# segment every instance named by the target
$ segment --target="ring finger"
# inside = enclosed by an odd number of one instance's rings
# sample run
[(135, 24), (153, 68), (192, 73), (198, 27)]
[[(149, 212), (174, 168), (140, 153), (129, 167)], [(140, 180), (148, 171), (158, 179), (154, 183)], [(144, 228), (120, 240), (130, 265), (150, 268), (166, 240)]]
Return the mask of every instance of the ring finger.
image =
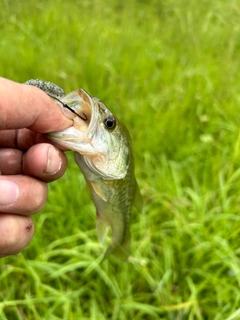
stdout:
[(46, 202), (48, 189), (46, 183), (28, 176), (20, 175), (16, 176), (0, 176), (0, 212), (17, 214), (26, 215), (30, 215), (39, 212), (44, 206)]

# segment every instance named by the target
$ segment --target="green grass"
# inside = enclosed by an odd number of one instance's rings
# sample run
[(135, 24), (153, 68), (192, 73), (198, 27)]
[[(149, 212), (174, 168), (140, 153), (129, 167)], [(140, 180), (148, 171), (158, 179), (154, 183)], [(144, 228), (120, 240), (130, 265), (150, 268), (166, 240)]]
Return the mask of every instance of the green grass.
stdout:
[(132, 214), (132, 253), (135, 258), (145, 260), (146, 264), (136, 263), (126, 264), (110, 259), (99, 265), (104, 250), (98, 243), (95, 228), (95, 209), (89, 197), (83, 178), (70, 153), (69, 167), (64, 177), (49, 185), (49, 197), (45, 210), (35, 217), (36, 231), (33, 241), (20, 255), (0, 259), (0, 319), (57, 320), (100, 319), (123, 320), (133, 319), (200, 320), (233, 320), (240, 319), (240, 143), (239, 122), (240, 84), (240, 5), (238, 1), (176, 0), (80, 1), (16, 1), (4, 0), (0, 13), (0, 75), (21, 82), (34, 78), (55, 82), (69, 92), (79, 87), (86, 89), (91, 95), (101, 98), (128, 127), (133, 139), (137, 178), (144, 198), (144, 211), (142, 215)]

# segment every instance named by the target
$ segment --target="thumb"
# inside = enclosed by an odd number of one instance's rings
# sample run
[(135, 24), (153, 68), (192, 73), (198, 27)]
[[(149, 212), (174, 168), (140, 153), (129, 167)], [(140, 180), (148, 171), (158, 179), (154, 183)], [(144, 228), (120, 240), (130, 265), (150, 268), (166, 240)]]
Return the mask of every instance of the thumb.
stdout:
[(57, 103), (41, 90), (35, 87), (18, 83), (2, 78), (0, 78), (0, 94), (1, 98), (0, 103), (0, 129), (13, 129), (28, 128), (36, 132), (44, 133), (63, 130), (72, 125), (72, 121), (65, 116)]

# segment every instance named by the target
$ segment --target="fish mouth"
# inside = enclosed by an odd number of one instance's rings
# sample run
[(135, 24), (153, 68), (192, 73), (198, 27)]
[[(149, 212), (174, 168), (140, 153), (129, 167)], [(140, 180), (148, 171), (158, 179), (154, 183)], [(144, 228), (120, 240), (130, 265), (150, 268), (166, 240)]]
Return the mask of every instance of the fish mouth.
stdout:
[[(68, 149), (73, 150), (80, 152), (83, 152), (84, 145), (90, 147), (87, 149), (91, 149), (91, 141), (95, 133), (97, 128), (98, 110), (98, 105), (96, 99), (92, 99), (89, 94), (82, 89), (79, 89), (70, 93), (57, 102), (60, 106), (65, 116), (74, 121), (72, 126), (60, 132), (52, 132), (47, 134), (47, 137), (51, 140), (64, 147)], [(90, 154), (92, 152), (89, 150)]]

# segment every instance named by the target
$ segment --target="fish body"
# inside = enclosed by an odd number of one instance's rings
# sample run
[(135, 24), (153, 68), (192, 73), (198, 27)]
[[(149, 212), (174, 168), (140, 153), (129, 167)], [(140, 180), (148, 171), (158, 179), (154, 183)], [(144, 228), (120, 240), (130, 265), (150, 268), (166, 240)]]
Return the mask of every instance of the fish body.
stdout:
[(75, 158), (76, 162), (82, 171), (88, 186), (97, 211), (97, 232), (100, 243), (104, 244), (109, 226), (112, 231), (112, 237), (111, 242), (105, 253), (104, 258), (108, 257), (112, 253), (122, 260), (126, 260), (129, 256), (130, 252), (130, 217), (133, 204), (140, 209), (142, 205), (140, 194), (134, 173), (134, 165), (131, 140), (127, 129), (110, 111), (99, 99), (90, 97), (84, 90), (80, 89), (72, 92), (65, 96), (62, 94), (57, 97), (55, 93), (60, 91), (56, 85), (56, 89), (47, 83), (47, 92), (45, 83), (38, 80), (30, 80), (27, 84), (38, 86), (48, 94), (56, 99), (66, 113), (65, 107), (73, 112), (65, 115), (73, 119), (73, 126), (60, 132), (55, 132), (48, 134), (48, 138), (60, 145), (75, 151)]
[(97, 211), (97, 232), (99, 240), (103, 245), (108, 232), (108, 227), (110, 226), (112, 233), (112, 240), (103, 258), (109, 257), (107, 256), (112, 253), (122, 260), (126, 260), (128, 258), (130, 250), (130, 219), (131, 211), (135, 195), (138, 187), (134, 176), (133, 161), (130, 156), (128, 164), (126, 162), (127, 170), (126, 175), (120, 179), (112, 179), (102, 178), (99, 174), (92, 171), (87, 164), (84, 158), (84, 156), (76, 152), (75, 157), (77, 163), (81, 169), (85, 178)]

